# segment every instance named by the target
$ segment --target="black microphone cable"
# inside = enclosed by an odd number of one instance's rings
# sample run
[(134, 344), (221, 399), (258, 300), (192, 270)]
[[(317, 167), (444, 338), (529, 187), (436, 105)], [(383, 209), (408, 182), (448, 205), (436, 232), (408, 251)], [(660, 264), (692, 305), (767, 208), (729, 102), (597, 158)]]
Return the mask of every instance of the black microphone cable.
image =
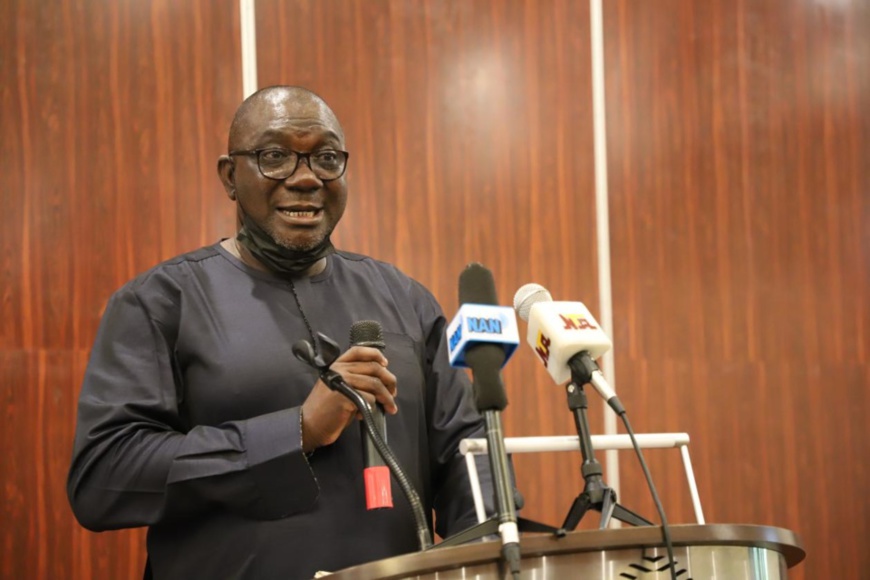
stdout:
[(671, 580), (677, 580), (676, 560), (675, 560), (672, 541), (670, 536), (669, 527), (664, 510), (659, 498), (650, 473), (627, 416), (624, 410), (619, 414), (628, 433), (635, 451), (637, 455), (657, 511), (660, 517), (662, 525), (662, 534), (668, 556)]
[[(666, 516), (641, 450), (626, 414), (625, 409), (616, 394), (607, 383), (589, 351), (583, 350), (573, 355), (568, 362), (571, 371), (572, 379), (578, 376), (583, 384), (590, 383), (618, 416), (622, 419), (642, 468), (649, 490), (662, 523), (662, 535), (668, 556), (671, 580), (676, 580), (677, 573), (671, 538)], [(544, 287), (538, 284), (526, 284), (517, 291), (513, 305), (522, 319), (529, 321), (532, 308), (536, 303), (552, 303), (552, 297)]]
[(590, 374), (593, 387), (603, 396), (610, 407), (621, 419), (629, 436), (636, 454), (638, 458), (654, 503), (662, 524), (662, 534), (668, 556), (671, 580), (677, 580), (677, 573), (672, 541), (666, 516), (651, 475), (626, 413), (625, 409), (618, 397), (605, 381), (598, 365), (586, 352), (579, 358)]
[(358, 392), (347, 384), (339, 373), (331, 370), (330, 366), (338, 356), (339, 350), (338, 345), (323, 333), (318, 333), (318, 337), (323, 346), (323, 355), (315, 355), (315, 350), (311, 343), (305, 340), (296, 341), (291, 350), (298, 359), (318, 370), (321, 379), (327, 386), (348, 398), (357, 408), (363, 418), (363, 423), (378, 452), (399, 484), (411, 507), (417, 528), (417, 536), (421, 551), (428, 549), (433, 545), (432, 536), (428, 526), (428, 521), (419, 496), (396, 458), (375, 427), (370, 405)]

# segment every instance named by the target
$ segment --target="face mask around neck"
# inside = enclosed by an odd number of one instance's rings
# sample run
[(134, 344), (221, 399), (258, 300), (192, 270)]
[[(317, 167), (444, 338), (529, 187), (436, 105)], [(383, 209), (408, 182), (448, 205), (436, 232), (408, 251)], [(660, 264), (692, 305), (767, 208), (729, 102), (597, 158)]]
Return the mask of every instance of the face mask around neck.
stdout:
[(292, 250), (278, 244), (242, 210), (241, 212), (243, 225), (236, 238), (251, 254), (271, 271), (276, 274), (284, 276), (296, 277), (304, 275), (310, 267), (323, 258), (336, 251), (328, 235), (319, 245), (309, 250), (301, 251)]

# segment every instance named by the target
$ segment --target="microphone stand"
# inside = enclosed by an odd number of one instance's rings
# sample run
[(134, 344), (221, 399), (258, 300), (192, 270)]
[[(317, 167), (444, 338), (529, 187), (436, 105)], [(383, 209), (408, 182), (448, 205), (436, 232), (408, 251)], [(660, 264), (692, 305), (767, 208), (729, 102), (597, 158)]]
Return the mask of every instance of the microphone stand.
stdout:
[(592, 361), (585, 351), (573, 356), (568, 362), (572, 378), (566, 387), (568, 407), (573, 413), (583, 460), (581, 472), (585, 481), (584, 489), (575, 499), (562, 526), (555, 534), (561, 537), (575, 528), (587, 511), (594, 509), (601, 513), (599, 528), (606, 529), (612, 517), (624, 522), (637, 526), (653, 525), (653, 523), (617, 503), (616, 492), (603, 481), (603, 468), (594, 455), (587, 415), (588, 401), (583, 388), (585, 384), (592, 383), (594, 366), (586, 365), (586, 360)]
[(553, 526), (525, 518), (516, 515), (517, 504), (521, 501), (516, 499), (510, 488), (512, 479), (509, 470), (509, 463), (505, 445), (500, 411), (494, 410), (481, 411), (485, 421), (487, 445), (487, 453), (492, 474), (497, 513), (494, 517), (448, 537), (432, 548), (455, 546), (501, 532), (502, 524), (507, 524), (507, 533), (511, 535), (513, 528), (512, 523), (516, 521), (516, 529), (521, 532), (555, 533), (557, 529)]

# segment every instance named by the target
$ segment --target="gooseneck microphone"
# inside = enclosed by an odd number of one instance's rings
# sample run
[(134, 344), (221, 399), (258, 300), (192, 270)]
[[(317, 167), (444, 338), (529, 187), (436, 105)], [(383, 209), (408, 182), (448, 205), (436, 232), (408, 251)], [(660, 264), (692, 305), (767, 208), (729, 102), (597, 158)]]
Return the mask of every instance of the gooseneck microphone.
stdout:
[[(363, 449), (364, 467), (364, 477), (366, 497), (366, 506), (368, 510), (389, 508), (393, 507), (391, 486), (389, 469), (378, 453), (373, 440), (369, 436), (365, 424), (360, 425)], [(352, 346), (363, 346), (375, 348), (383, 352), (386, 346), (383, 338), (382, 327), (378, 321), (365, 320), (354, 323), (350, 330), (350, 342)], [(383, 441), (387, 443), (386, 423), (384, 409), (380, 403), (376, 403), (371, 409), (374, 429), (380, 434)]]

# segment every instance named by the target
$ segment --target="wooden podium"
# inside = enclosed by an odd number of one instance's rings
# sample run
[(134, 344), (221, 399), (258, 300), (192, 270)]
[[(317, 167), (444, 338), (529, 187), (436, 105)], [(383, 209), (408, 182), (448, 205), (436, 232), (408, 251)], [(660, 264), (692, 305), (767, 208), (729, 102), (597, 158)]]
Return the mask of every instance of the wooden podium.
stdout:
[[(561, 539), (549, 534), (522, 535), (522, 579), (541, 580), (593, 579), (598, 580), (670, 580), (667, 555), (659, 526), (571, 532)], [(781, 528), (753, 525), (717, 524), (713, 525), (673, 525), (669, 527), (678, 571), (680, 580), (729, 580), (733, 579), (778, 580), (788, 578), (788, 570), (806, 557), (800, 539), (791, 531)], [(479, 580), (508, 578), (500, 569), (500, 541), (490, 541), (407, 554), (345, 569), (328, 576), (328, 580), (384, 580), (397, 579), (436, 580)]]

